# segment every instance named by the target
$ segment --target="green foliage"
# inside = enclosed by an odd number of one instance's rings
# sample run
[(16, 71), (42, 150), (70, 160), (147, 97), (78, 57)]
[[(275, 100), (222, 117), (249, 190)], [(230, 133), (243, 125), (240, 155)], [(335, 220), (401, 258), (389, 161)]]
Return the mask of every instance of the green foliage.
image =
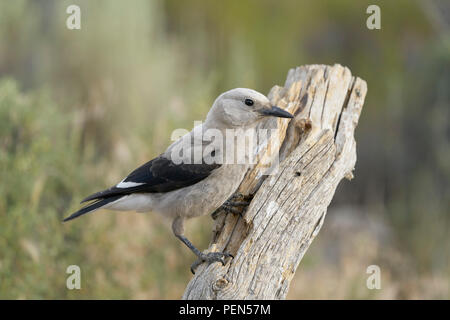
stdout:
[[(71, 251), (65, 251), (63, 245), (64, 237), (61, 227), (62, 213), (71, 202), (74, 195), (78, 195), (83, 181), (77, 173), (79, 163), (76, 132), (71, 131), (70, 114), (63, 114), (45, 93), (39, 92), (24, 94), (20, 93), (15, 82), (9, 79), (0, 82), (0, 157), (0, 223), (1, 227), (0, 248), (1, 255), (0, 266), (0, 295), (4, 298), (14, 298), (49, 297), (52, 291), (58, 292), (58, 288), (63, 288), (57, 279), (50, 276), (55, 268), (60, 268), (59, 263), (65, 260)], [(64, 295), (64, 291), (59, 289), (59, 294)], [(48, 268), (41, 268), (44, 263)]]

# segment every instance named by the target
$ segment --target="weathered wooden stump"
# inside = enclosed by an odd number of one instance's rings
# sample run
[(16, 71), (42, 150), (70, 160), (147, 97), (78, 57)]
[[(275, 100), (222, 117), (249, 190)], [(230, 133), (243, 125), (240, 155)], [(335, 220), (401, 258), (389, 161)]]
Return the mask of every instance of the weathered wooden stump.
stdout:
[[(367, 90), (366, 82), (351, 75), (350, 69), (340, 66), (310, 65), (290, 69), (284, 87), (274, 86), (268, 96), (273, 104), (285, 109), (295, 115), (294, 120), (274, 119), (262, 126), (278, 125), (277, 134), (272, 134), (269, 139), (261, 142), (258, 162), (247, 174), (238, 191), (244, 195), (253, 194), (253, 199), (243, 217), (223, 214), (216, 220), (213, 237), (208, 251), (227, 251), (236, 257), (223, 266), (218, 263), (201, 265), (188, 285), (183, 299), (285, 299), (290, 283), (303, 256), (322, 226), (329, 205), (339, 182), (344, 178), (351, 179), (356, 160), (356, 145), (354, 134)], [(272, 158), (278, 153), (280, 165), (275, 174), (267, 175), (266, 158)]]

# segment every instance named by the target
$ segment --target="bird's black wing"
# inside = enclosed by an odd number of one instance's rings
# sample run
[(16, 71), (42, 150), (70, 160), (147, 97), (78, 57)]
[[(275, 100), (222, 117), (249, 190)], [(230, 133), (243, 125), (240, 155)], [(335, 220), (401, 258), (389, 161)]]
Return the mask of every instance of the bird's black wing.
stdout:
[(83, 200), (82, 203), (88, 201), (99, 199), (103, 199), (119, 195), (126, 195), (134, 193), (154, 193), (167, 192), (186, 187), (194, 184), (204, 179), (210, 175), (213, 170), (218, 168), (221, 164), (207, 164), (203, 163), (199, 164), (176, 164), (169, 159), (162, 156), (159, 156), (138, 168), (131, 173), (121, 182), (123, 186), (129, 183), (129, 187), (119, 187), (120, 183), (119, 184), (106, 190), (91, 195)]

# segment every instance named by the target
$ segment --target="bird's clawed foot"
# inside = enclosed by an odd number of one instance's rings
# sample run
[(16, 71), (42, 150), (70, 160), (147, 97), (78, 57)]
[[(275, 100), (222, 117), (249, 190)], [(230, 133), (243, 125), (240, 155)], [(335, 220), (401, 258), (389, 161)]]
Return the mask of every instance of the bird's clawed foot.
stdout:
[(197, 267), (203, 263), (207, 261), (208, 265), (215, 262), (220, 262), (224, 267), (225, 263), (225, 259), (229, 257), (234, 258), (231, 254), (224, 252), (225, 253), (219, 252), (212, 252), (208, 253), (202, 253), (198, 258), (191, 266), (191, 271), (194, 275)]
[(211, 214), (212, 217), (215, 221), (219, 215), (222, 211), (226, 213), (227, 214), (231, 213), (242, 217), (245, 210), (248, 206), (253, 198), (253, 196), (251, 195), (244, 195), (240, 193), (235, 193), (220, 207), (215, 211)]

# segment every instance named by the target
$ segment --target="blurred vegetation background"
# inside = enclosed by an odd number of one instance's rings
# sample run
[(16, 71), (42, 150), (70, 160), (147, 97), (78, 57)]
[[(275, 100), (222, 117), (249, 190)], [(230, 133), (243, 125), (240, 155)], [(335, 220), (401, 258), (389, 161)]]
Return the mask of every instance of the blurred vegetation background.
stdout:
[[(217, 94), (234, 87), (251, 87), (266, 94), (274, 84), (283, 84), (289, 68), (306, 64), (342, 64), (367, 81), (369, 90), (356, 134), (358, 159), (354, 179), (339, 186), (322, 230), (301, 263), (290, 290), (289, 299), (382, 299), (449, 298), (450, 204), (449, 179), (450, 175), (449, 114), (450, 62), (449, 1), (277, 1), (273, 0), (227, 1), (113, 1), (1, 0), (0, 5), (0, 298), (15, 299), (153, 299), (180, 298), (190, 277), (189, 267), (195, 257), (171, 234), (170, 223), (158, 215), (101, 211), (66, 224), (60, 220), (78, 208), (82, 197), (121, 181), (124, 175), (164, 150), (170, 143), (170, 133), (177, 128), (191, 129), (195, 120), (203, 120)], [(188, 223), (187, 234), (201, 249), (209, 244), (212, 222), (208, 216)], [(73, 264), (81, 267), (82, 290), (66, 290), (66, 268)], [(81, 30), (66, 29), (66, 7), (75, 3), (81, 7)], [(366, 9), (372, 3), (381, 7), (381, 30), (368, 30)], [(373, 264), (381, 267), (381, 290), (368, 290), (366, 268)]]

